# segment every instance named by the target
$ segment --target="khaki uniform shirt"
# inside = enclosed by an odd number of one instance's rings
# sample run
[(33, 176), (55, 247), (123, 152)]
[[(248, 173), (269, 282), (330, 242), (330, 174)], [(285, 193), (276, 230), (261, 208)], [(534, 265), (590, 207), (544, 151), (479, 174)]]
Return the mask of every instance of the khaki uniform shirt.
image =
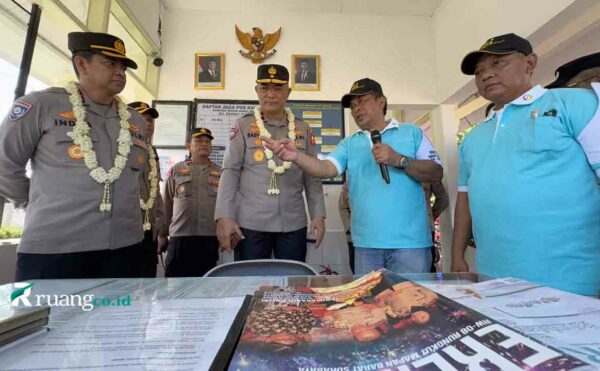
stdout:
[(193, 165), (190, 160), (176, 163), (169, 172), (165, 188), (164, 200), (166, 215), (166, 221), (169, 226), (169, 235), (174, 237), (193, 236), (216, 236), (216, 224), (213, 218), (221, 171), (220, 167), (211, 162), (207, 165)]
[[(150, 222), (152, 226), (152, 231), (153, 239), (156, 240), (158, 236), (168, 236), (165, 214), (164, 205), (160, 191), (160, 185), (157, 184), (156, 194), (154, 204), (150, 212)], [(140, 192), (144, 202), (148, 201), (151, 184), (148, 176), (151, 170), (149, 165), (146, 167), (140, 180)], [(158, 171), (157, 176), (159, 183), (162, 181), (160, 174), (160, 169), (159, 158), (155, 148), (150, 145), (148, 146), (149, 152), (148, 156), (152, 156), (156, 162)], [(142, 220), (144, 220), (145, 212), (146, 211), (142, 210)]]
[[(75, 121), (72, 105), (64, 88), (51, 88), (29, 94), (17, 100), (9, 114), (0, 125), (0, 194), (26, 211), (25, 226), (17, 252), (44, 254), (79, 252), (122, 248), (140, 242), (143, 236), (139, 202), (139, 179), (147, 161), (147, 152), (144, 137), (145, 120), (135, 111), (130, 109), (131, 136), (133, 141), (127, 163), (120, 176), (110, 187), (110, 199), (113, 211), (102, 213), (99, 208), (103, 195), (104, 186), (91, 178), (80, 151), (68, 134), (74, 129)], [(84, 105), (91, 130), (90, 134), (99, 166), (107, 170), (113, 167), (117, 149), (117, 139), (120, 129), (120, 121), (115, 103), (109, 106), (97, 104), (84, 94)], [(31, 159), (32, 179), (26, 177), (25, 166)]]
[(352, 242), (351, 233), (351, 212), (349, 200), (349, 195), (347, 191), (342, 191), (338, 201), (339, 211), (341, 219), (348, 242)]
[[(215, 215), (215, 220), (226, 217), (234, 219), (243, 228), (266, 232), (290, 232), (306, 227), (307, 223), (303, 193), (305, 191), (310, 215), (312, 219), (326, 216), (322, 184), (320, 179), (308, 175), (294, 163), (283, 175), (276, 175), (280, 191), (279, 195), (267, 195), (272, 172), (268, 167), (263, 145), (259, 139), (259, 130), (255, 122), (253, 112), (249, 112), (237, 121), (231, 132), (229, 145), (224, 156), (224, 162)], [(308, 124), (296, 118), (295, 122), (296, 138), (296, 147), (311, 156), (316, 156), (316, 146)], [(288, 124), (286, 119), (278, 121), (265, 120), (265, 126), (275, 140), (288, 137)], [(275, 159), (278, 165), (282, 163), (279, 159)]]

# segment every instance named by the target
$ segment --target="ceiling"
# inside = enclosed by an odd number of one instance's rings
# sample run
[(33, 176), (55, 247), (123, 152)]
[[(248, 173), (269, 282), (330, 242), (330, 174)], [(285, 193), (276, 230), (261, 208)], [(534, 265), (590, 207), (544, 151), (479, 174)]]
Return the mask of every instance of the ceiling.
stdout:
[(263, 13), (271, 12), (278, 13), (315, 13), (319, 14), (330, 13), (361, 15), (419, 16), (431, 18), (443, 0), (216, 0), (159, 0), (167, 10), (174, 9), (209, 11), (253, 11)]

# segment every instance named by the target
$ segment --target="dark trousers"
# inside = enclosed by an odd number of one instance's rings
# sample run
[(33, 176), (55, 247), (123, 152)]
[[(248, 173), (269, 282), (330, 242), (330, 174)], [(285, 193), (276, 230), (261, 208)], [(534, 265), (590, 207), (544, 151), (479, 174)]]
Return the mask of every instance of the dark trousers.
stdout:
[(137, 262), (141, 259), (142, 254), (141, 243), (113, 250), (104, 250), (84, 252), (53, 254), (40, 254), (18, 253), (15, 281), (21, 281), (35, 279), (68, 279), (91, 278), (130, 278), (139, 276), (139, 270)]
[(211, 269), (215, 267), (218, 260), (218, 241), (216, 236), (185, 236), (183, 237), (171, 237), (169, 240), (169, 245), (167, 254), (165, 274), (166, 277), (201, 277)]
[(353, 242), (349, 241), (347, 243), (348, 247), (349, 257), (349, 263), (351, 270), (354, 275), (355, 271), (355, 260), (354, 262), (355, 256), (354, 258), (355, 253), (355, 249), (353, 245)]
[(436, 264), (439, 260), (440, 258), (439, 253), (435, 245), (435, 232), (432, 232), (432, 241), (433, 245), (429, 248), (431, 249), (432, 261), (431, 265), (430, 272), (435, 273), (437, 272)]
[(158, 254), (157, 256), (158, 241), (153, 239), (153, 231), (149, 230), (144, 232), (144, 238), (141, 244), (142, 252), (142, 256), (139, 262), (139, 277), (144, 278), (155, 278), (157, 274)]
[(305, 227), (298, 230), (289, 232), (264, 232), (241, 228), (245, 238), (238, 243), (234, 250), (234, 257), (235, 261), (261, 259), (269, 259), (273, 256), (277, 259), (286, 259), (300, 261), (304, 262), (306, 258), (307, 246), (306, 236), (307, 228)]

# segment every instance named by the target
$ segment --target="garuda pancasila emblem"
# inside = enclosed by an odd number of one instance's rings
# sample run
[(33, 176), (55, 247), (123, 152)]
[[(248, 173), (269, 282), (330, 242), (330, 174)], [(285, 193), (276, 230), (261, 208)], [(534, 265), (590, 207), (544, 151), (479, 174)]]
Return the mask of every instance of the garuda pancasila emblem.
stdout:
[(258, 27), (252, 27), (253, 34), (245, 33), (239, 29), (236, 24), (236, 34), (239, 41), (246, 50), (239, 50), (241, 55), (252, 60), (252, 62), (257, 64), (276, 53), (276, 50), (273, 48), (280, 38), (281, 31), (281, 27), (275, 32), (271, 34), (263, 35), (263, 31)]

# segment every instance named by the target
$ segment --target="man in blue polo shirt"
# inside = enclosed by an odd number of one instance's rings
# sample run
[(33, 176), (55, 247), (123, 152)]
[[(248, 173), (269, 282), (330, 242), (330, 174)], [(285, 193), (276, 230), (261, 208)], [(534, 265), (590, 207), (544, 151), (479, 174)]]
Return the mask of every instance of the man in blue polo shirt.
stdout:
[(514, 34), (506, 34), (489, 39), (479, 50), (470, 53), (462, 60), (461, 71), (474, 76), (479, 93), (495, 105), (486, 118), (465, 137), (459, 150), (459, 190), (456, 207), (452, 254), (452, 271), (468, 271), (463, 255), (472, 228), (477, 247), (477, 266), (481, 273), (496, 277), (510, 276), (585, 295), (598, 295), (600, 288), (600, 193), (596, 183), (600, 170), (600, 114), (598, 110), (598, 98), (592, 91), (583, 89), (547, 89), (532, 85), (531, 79), (537, 60), (528, 41)]
[[(349, 93), (342, 98), (342, 105), (351, 109), (352, 116), (361, 130), (341, 141), (335, 150), (323, 161), (298, 151), (292, 141), (262, 138), (270, 149), (283, 160), (291, 161), (311, 175), (323, 178), (333, 177), (348, 170), (349, 184), (349, 197), (352, 210), (351, 227), (355, 251), (355, 270), (358, 275), (382, 268), (386, 268), (396, 272), (428, 272), (431, 264), (431, 236), (429, 228), (427, 208), (421, 182), (439, 182), (444, 174), (439, 157), (422, 130), (411, 124), (385, 120), (387, 101), (378, 82), (366, 78), (355, 82)], [(379, 163), (387, 165), (389, 173), (389, 184), (383, 181)], [(381, 143), (373, 143), (371, 136), (374, 131), (381, 132)]]

